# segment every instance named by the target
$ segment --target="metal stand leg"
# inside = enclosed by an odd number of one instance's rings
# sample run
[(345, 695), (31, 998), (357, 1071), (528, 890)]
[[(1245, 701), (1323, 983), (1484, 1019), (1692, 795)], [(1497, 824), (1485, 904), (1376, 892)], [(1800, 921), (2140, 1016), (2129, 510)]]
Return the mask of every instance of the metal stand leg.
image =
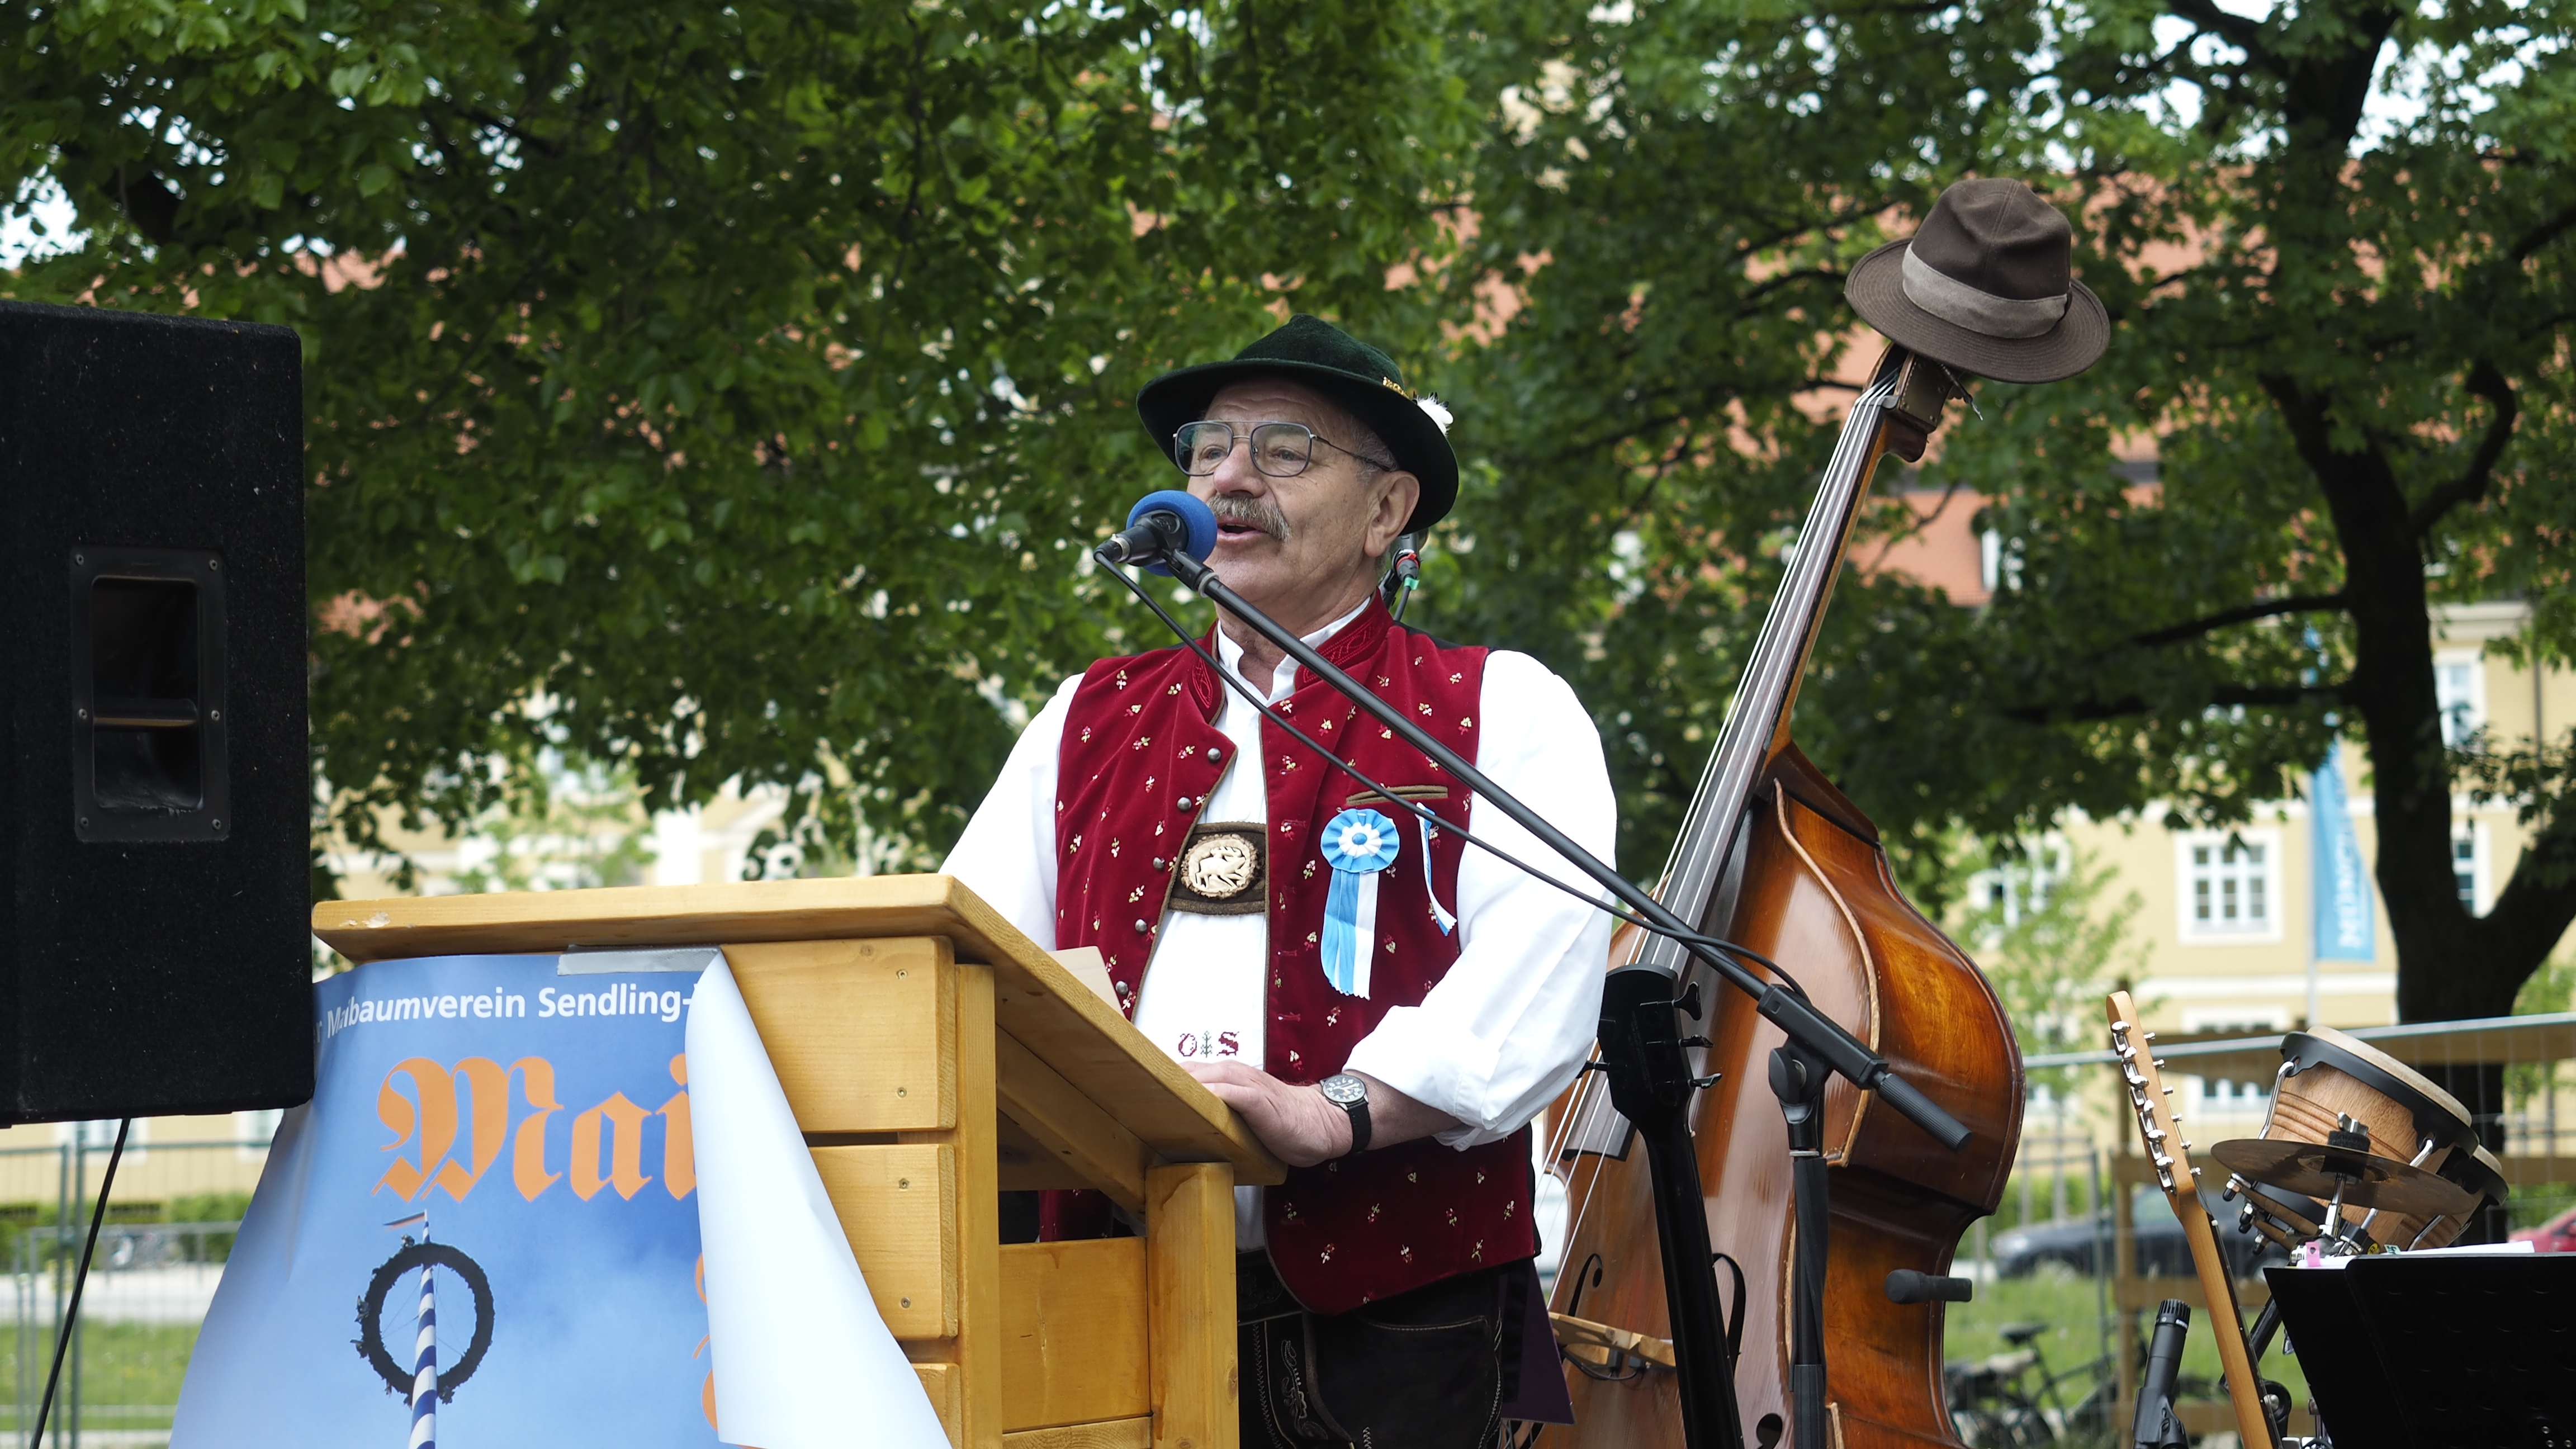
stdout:
[(1697, 1085), (1691, 1078), (1675, 1017), (1671, 979), (1648, 969), (1632, 967), (1610, 973), (1601, 1016), (1600, 1044), (1615, 1107), (1636, 1126), (1648, 1156), (1678, 1371), (1678, 1387), (1687, 1449), (1743, 1449), (1744, 1441), (1715, 1282), (1705, 1208), (1688, 1113)]
[(1782, 1105), (1793, 1162), (1796, 1226), (1792, 1272), (1792, 1334), (1789, 1382), (1793, 1411), (1793, 1449), (1833, 1449), (1827, 1404), (1827, 1368), (1825, 1354), (1824, 1295), (1829, 1233), (1829, 1169), (1823, 1155), (1823, 1098), (1827, 1072), (1823, 1063), (1792, 1045), (1772, 1051), (1769, 1072), (1771, 1086)]

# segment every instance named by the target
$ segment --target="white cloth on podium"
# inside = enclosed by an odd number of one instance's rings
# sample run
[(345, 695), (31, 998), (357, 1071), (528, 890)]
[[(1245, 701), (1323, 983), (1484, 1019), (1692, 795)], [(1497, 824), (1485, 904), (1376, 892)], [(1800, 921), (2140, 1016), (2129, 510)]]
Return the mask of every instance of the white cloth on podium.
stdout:
[(726, 1443), (772, 1449), (808, 1449), (865, 1444), (874, 1449), (946, 1449), (949, 1441), (914, 1370), (879, 1315), (728, 964), (720, 960), (700, 978), (685, 1032), (718, 1433)]

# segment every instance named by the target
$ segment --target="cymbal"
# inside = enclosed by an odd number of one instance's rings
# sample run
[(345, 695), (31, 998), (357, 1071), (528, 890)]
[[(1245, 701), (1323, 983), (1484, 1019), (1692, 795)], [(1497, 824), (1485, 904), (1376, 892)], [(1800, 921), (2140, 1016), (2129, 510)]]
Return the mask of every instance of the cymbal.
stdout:
[[(2394, 1159), (2293, 1140), (2237, 1139), (2218, 1143), (2209, 1151), (2218, 1162), (2247, 1179), (2329, 1202), (2341, 1184), (2345, 1206), (2423, 1217), (2464, 1215), (2476, 1207), (2477, 1197), (2434, 1173)], [(2342, 1179), (2327, 1170), (2328, 1158), (2359, 1166), (2359, 1175)]]

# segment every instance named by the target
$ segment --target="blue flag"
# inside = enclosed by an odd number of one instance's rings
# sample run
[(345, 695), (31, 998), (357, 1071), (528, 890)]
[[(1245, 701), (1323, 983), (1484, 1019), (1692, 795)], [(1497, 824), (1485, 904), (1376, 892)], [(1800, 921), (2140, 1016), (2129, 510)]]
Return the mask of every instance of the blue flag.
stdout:
[(2321, 961), (2375, 961), (2374, 896), (2351, 823), (2338, 751), (2313, 773), (2310, 792), (2314, 865), (2314, 959)]

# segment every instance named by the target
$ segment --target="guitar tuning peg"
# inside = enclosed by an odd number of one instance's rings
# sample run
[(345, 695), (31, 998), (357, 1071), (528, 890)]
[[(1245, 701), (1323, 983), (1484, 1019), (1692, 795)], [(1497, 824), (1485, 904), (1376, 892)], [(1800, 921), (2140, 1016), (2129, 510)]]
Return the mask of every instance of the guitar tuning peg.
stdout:
[(2150, 1031), (2143, 1033), (2143, 1039), (2147, 1042), (2152, 1043), (2157, 1040), (2157, 1033)]
[(2153, 1065), (2157, 1070), (2161, 1071), (2165, 1069), (2167, 1065), (2166, 1059), (2156, 1058), (2153, 1061)]

